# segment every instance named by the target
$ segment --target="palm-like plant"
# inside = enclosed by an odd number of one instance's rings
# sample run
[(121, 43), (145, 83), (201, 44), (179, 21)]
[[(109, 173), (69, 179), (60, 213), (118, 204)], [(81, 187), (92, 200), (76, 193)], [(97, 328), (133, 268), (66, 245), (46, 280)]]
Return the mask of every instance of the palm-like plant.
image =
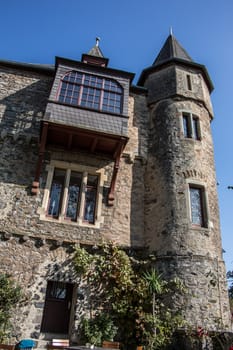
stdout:
[(152, 312), (154, 327), (154, 337), (156, 337), (156, 296), (161, 295), (165, 290), (166, 282), (162, 280), (161, 274), (157, 274), (159, 273), (154, 269), (156, 268), (152, 268), (151, 270), (144, 273), (143, 277), (147, 285), (148, 291), (152, 297)]
[(152, 296), (152, 313), (155, 318), (156, 300), (156, 295), (161, 295), (165, 290), (165, 288), (166, 282), (162, 280), (161, 274), (157, 274), (159, 273), (153, 268), (151, 270), (144, 273), (143, 277), (146, 282), (148, 289), (149, 292)]

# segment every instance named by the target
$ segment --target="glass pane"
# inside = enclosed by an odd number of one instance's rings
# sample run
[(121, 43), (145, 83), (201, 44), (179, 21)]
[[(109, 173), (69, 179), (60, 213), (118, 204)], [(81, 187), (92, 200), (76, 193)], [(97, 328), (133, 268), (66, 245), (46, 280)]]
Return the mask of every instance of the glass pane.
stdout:
[(98, 176), (90, 175), (88, 177), (87, 186), (85, 194), (84, 216), (84, 221), (88, 221), (90, 223), (94, 223), (95, 219), (95, 213), (96, 197), (98, 181)]
[(201, 139), (200, 138), (199, 133), (198, 122), (198, 118), (193, 118), (193, 138), (197, 140)]
[(64, 96), (60, 95), (59, 98), (59, 102), (64, 102)]
[(81, 173), (72, 172), (71, 174), (70, 181), (68, 189), (67, 210), (66, 208), (66, 217), (71, 219), (72, 220), (76, 220), (78, 207), (80, 192), (81, 189), (82, 175)]
[(51, 298), (60, 299), (64, 300), (66, 297), (66, 284), (62, 282), (52, 282), (51, 289), (49, 291), (49, 297)]
[(64, 102), (69, 104), (70, 102), (70, 98), (68, 97), (67, 96), (64, 100)]
[(98, 182), (98, 176), (94, 175), (88, 175), (87, 187), (88, 186), (92, 186), (96, 188), (97, 188)]
[(87, 187), (85, 195), (85, 199), (84, 216), (84, 220), (89, 222), (90, 223), (94, 223), (95, 216), (95, 212), (96, 194), (96, 189), (90, 188)]
[(188, 116), (183, 116), (183, 125), (184, 135), (185, 137), (189, 137), (189, 129)]
[(59, 215), (60, 204), (62, 192), (63, 187), (65, 178), (65, 171), (60, 169), (55, 169), (54, 175), (51, 187), (50, 194), (48, 210), (48, 214), (49, 216), (58, 217)]
[(203, 219), (202, 200), (202, 191), (200, 188), (196, 188), (190, 187), (190, 197), (191, 207), (192, 223), (196, 225), (203, 226)]

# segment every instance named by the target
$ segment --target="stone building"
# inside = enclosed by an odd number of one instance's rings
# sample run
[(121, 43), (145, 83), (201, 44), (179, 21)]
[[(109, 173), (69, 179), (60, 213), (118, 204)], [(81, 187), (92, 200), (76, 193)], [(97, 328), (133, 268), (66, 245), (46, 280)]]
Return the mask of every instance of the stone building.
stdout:
[(23, 309), (15, 310), (14, 318), (15, 336), (36, 339), (42, 347), (46, 340), (55, 337), (75, 338), (74, 329), (82, 303), (79, 286), (73, 276), (71, 247), (76, 243), (94, 246), (104, 238), (125, 247), (145, 249), (157, 255), (156, 265), (166, 278), (181, 277), (188, 291), (185, 300), (180, 300), (186, 320), (195, 328), (200, 326), (210, 330), (231, 331), (231, 323), (221, 241), (212, 138), (210, 124), (214, 117), (210, 97), (213, 86), (205, 66), (194, 62), (174, 37), (170, 35), (152, 65), (142, 71), (137, 85), (131, 85), (135, 74), (108, 67), (108, 61), (101, 52), (98, 40), (93, 48), (78, 61), (57, 57), (54, 65), (39, 65), (6, 61), (0, 61), (0, 210), (0, 272), (10, 272), (23, 288), (26, 297)]

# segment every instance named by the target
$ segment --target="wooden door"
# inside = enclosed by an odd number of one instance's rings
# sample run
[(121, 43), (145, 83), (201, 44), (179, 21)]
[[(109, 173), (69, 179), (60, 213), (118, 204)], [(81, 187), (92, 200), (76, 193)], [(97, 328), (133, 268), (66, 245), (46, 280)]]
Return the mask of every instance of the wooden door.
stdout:
[(70, 315), (72, 301), (73, 289), (73, 284), (69, 283), (59, 282), (53, 281), (49, 281), (47, 286), (46, 297), (43, 316), (41, 328), (41, 332), (60, 333), (64, 333), (62, 334), (68, 333), (69, 329)]

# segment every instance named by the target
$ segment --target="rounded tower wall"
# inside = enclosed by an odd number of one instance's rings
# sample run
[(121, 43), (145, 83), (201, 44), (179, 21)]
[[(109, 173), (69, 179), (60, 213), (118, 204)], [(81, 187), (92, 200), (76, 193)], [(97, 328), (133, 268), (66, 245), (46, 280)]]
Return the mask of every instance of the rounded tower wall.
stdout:
[(206, 82), (203, 78), (201, 70), (197, 70), (191, 67), (184, 65), (176, 65), (174, 64), (166, 66), (159, 70), (156, 70), (150, 74), (147, 78), (145, 85), (148, 89), (148, 105), (152, 104), (164, 99), (169, 98), (173, 96), (182, 96), (185, 98), (193, 100), (198, 101), (204, 105), (212, 118), (213, 116), (213, 110), (208, 87)]
[[(148, 158), (146, 186), (147, 194), (146, 200), (147, 234), (148, 243), (151, 248), (163, 254), (170, 250), (174, 252), (193, 252), (205, 255), (207, 249), (209, 255), (221, 257), (221, 241), (219, 231), (219, 214), (218, 210), (215, 171), (209, 113), (206, 109), (194, 102), (170, 99), (151, 106), (151, 122), (150, 126), (151, 134)], [(202, 227), (191, 224), (189, 190), (192, 185), (203, 188), (206, 211), (205, 223)], [(200, 140), (184, 137), (183, 122), (183, 116), (198, 117)]]
[[(157, 256), (156, 264), (159, 271), (167, 279), (178, 277), (183, 281), (187, 291), (184, 296), (174, 296), (174, 309), (181, 308), (188, 323), (194, 327), (201, 326), (214, 330), (231, 329), (231, 325), (224, 263), (222, 259), (222, 247), (220, 229), (217, 190), (212, 137), (210, 125), (212, 118), (212, 108), (207, 85), (202, 76), (197, 71), (191, 78), (192, 90), (188, 90), (187, 70), (181, 71), (176, 66), (159, 72), (155, 72), (148, 76), (145, 85), (148, 89), (148, 102), (150, 114), (150, 131), (145, 186), (145, 216), (146, 244)], [(166, 78), (163, 86), (156, 87), (165, 75), (171, 73), (171, 76)], [(159, 90), (167, 86), (166, 93)]]
[(150, 124), (149, 131), (148, 152), (145, 175), (145, 243), (156, 256), (155, 265), (159, 273), (168, 280), (178, 277), (184, 283), (185, 293), (175, 293), (168, 301), (172, 309), (181, 311), (189, 326), (194, 330), (200, 327), (210, 330), (220, 332), (232, 330), (225, 266), (222, 256), (222, 249), (213, 147), (210, 123), (213, 117), (213, 112), (210, 96), (213, 86), (205, 66), (194, 62), (172, 34), (170, 34), (156, 58), (152, 66), (144, 70), (140, 76), (138, 84), (148, 89), (147, 99)]
[(157, 258), (156, 267), (160, 274), (166, 279), (172, 279), (177, 276), (184, 284), (184, 293), (174, 293), (169, 301), (172, 308), (181, 312), (183, 319), (188, 323), (186, 324), (196, 329), (200, 326), (210, 331), (231, 330), (231, 316), (229, 310), (229, 301), (227, 297), (227, 286), (225, 282), (225, 267), (224, 262), (204, 256), (192, 255), (170, 256)]

